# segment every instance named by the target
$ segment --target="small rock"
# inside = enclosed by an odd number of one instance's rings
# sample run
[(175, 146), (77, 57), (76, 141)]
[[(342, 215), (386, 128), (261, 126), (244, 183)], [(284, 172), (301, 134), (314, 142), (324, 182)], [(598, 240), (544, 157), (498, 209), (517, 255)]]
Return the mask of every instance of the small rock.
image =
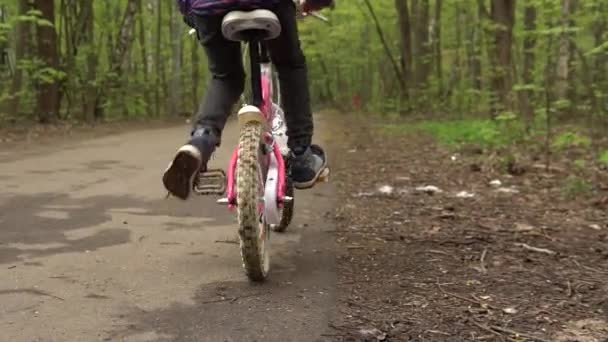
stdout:
[(382, 186), (378, 189), (379, 193), (380, 193), (384, 195), (389, 195), (393, 193), (394, 189), (392, 186), (388, 185), (383, 185), (385, 186)]
[(590, 228), (594, 230), (601, 230), (602, 228), (597, 224), (593, 224), (589, 225), (589, 229)]
[(435, 186), (431, 185), (426, 185), (428, 186), (420, 186), (415, 189), (416, 191), (423, 192), (430, 194), (440, 193), (443, 192), (442, 190)]
[(514, 308), (510, 307), (503, 309), (503, 312), (507, 314), (515, 314), (519, 311)]
[(457, 192), (456, 197), (461, 198), (471, 198), (475, 196), (475, 194), (467, 192), (468, 191), (462, 191), (458, 193)]
[(503, 184), (502, 183), (500, 180), (496, 179), (491, 181), (490, 182), (489, 184), (494, 187), (499, 187)]
[(522, 223), (515, 223), (515, 226), (514, 230), (518, 232), (525, 232), (534, 230), (534, 227), (528, 224)]
[(354, 197), (371, 197), (375, 194), (371, 192), (361, 192), (356, 194), (355, 193)]
[(385, 341), (387, 337), (387, 334), (379, 330), (379, 329), (374, 328), (372, 329), (363, 329), (359, 330), (359, 334), (361, 338), (365, 341), (369, 341), (370, 339), (374, 339), (377, 341)]
[(514, 188), (509, 188), (501, 187), (497, 189), (494, 191), (501, 193), (505, 193), (512, 194), (519, 193), (519, 190), (518, 190)]

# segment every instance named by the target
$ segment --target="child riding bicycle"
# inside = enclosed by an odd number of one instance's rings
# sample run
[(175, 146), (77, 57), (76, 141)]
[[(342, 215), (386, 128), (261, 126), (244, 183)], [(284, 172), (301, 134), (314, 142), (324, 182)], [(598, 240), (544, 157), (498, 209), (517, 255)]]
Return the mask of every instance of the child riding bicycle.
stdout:
[[(209, 67), (212, 77), (198, 114), (188, 143), (178, 149), (177, 154), (163, 175), (163, 184), (171, 194), (185, 201), (192, 193), (194, 181), (199, 173), (207, 171), (207, 164), (212, 154), (221, 143), (221, 135), (229, 115), (244, 90), (245, 82), (245, 73), (242, 60), (240, 43), (227, 40), (221, 32), (222, 21), (225, 14), (232, 10), (246, 10), (264, 8), (273, 11), (279, 19), (282, 29), (280, 36), (267, 42), (268, 49), (272, 61), (278, 71), (280, 90), (287, 127), (288, 145), (293, 154), (291, 177), (294, 185), (298, 190), (312, 188), (327, 165), (326, 156), (322, 148), (317, 145), (312, 144), (313, 126), (306, 61), (300, 45), (296, 19), (296, 6), (293, 0), (176, 0), (184, 16), (185, 22), (196, 30), (199, 39), (207, 54)], [(304, 12), (314, 11), (333, 4), (333, 0), (304, 0), (302, 6)]]

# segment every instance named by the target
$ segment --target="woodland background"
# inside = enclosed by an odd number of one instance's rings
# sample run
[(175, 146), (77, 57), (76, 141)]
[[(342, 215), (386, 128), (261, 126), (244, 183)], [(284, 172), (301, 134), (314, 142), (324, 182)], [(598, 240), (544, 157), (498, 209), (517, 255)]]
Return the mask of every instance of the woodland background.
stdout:
[[(316, 107), (394, 117), (422, 116), (429, 120), (421, 127), (446, 138), (470, 139), (489, 144), (511, 143), (538, 134), (546, 136), (546, 145), (562, 144), (595, 147), (593, 153), (608, 164), (608, 154), (599, 147), (608, 126), (608, 0), (350, 0), (338, 2), (336, 10), (323, 13), (331, 19), (328, 24), (310, 18), (301, 22), (301, 37), (309, 62), (311, 89)], [(3, 0), (0, 6), (0, 127), (35, 121), (43, 124), (65, 121), (88, 122), (192, 115), (197, 108), (209, 76), (203, 51), (188, 30), (171, 0), (127, 0), (105, 1), (69, 0)], [(572, 127), (559, 134), (553, 132), (560, 125)]]

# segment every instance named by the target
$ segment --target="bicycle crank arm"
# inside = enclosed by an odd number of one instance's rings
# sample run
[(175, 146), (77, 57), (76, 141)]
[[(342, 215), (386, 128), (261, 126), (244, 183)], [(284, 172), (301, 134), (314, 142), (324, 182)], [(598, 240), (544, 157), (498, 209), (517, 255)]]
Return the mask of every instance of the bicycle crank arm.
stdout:
[(225, 171), (218, 169), (213, 170), (209, 170), (203, 173), (199, 174), (198, 182), (195, 184), (194, 191), (199, 195), (222, 195), (225, 193), (227, 186), (227, 179)]

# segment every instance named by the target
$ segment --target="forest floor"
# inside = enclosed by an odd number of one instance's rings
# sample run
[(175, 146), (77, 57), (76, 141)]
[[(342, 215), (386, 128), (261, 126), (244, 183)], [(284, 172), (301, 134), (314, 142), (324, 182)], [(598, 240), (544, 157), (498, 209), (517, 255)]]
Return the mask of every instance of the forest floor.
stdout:
[[(166, 123), (144, 124), (106, 124), (93, 127), (50, 127), (0, 132), (5, 141), (0, 144), (0, 185), (7, 190), (0, 194), (0, 322), (4, 335), (15, 340), (86, 340), (93, 336), (112, 341), (304, 341), (390, 341), (505, 341), (608, 342), (608, 171), (582, 156), (590, 153), (573, 149), (554, 155), (549, 169), (543, 167), (539, 144), (498, 149), (460, 148), (438, 143), (433, 137), (399, 127), (414, 127), (416, 122), (381, 122), (374, 127), (361, 116), (319, 115), (318, 136), (330, 152), (332, 175), (331, 183), (300, 194), (293, 229), (273, 237), (273, 275), (265, 286), (252, 286), (244, 278), (237, 249), (225, 246), (236, 241), (233, 215), (216, 209), (213, 198), (202, 198), (184, 203), (164, 199), (158, 176), (189, 128), (184, 124), (168, 128)], [(238, 129), (233, 121), (225, 133), (227, 146), (235, 146)], [(231, 150), (223, 148), (214, 163), (227, 166)], [(48, 326), (59, 319), (61, 326)]]
[(501, 162), (501, 155), (477, 148), (456, 149), (438, 144), (428, 134), (392, 134), (361, 119), (335, 117), (342, 129), (333, 138), (333, 180), (339, 190), (339, 205), (335, 217), (337, 221), (338, 295), (338, 317), (331, 323), (334, 341), (576, 341), (581, 342), (608, 341), (608, 172), (598, 169), (589, 171), (589, 183), (578, 182), (566, 156), (553, 162), (548, 170), (542, 166), (532, 151), (520, 154), (517, 163)]
[(106, 136), (110, 134), (117, 134), (136, 130), (162, 128), (163, 127), (179, 125), (184, 123), (185, 118), (172, 118), (166, 119), (126, 120), (106, 122), (82, 123), (64, 121), (53, 124), (47, 125), (40, 124), (36, 122), (24, 122), (11, 125), (0, 125), (0, 146), (4, 147), (17, 144), (30, 143), (49, 142), (56, 143), (62, 140), (74, 140), (87, 139)]

